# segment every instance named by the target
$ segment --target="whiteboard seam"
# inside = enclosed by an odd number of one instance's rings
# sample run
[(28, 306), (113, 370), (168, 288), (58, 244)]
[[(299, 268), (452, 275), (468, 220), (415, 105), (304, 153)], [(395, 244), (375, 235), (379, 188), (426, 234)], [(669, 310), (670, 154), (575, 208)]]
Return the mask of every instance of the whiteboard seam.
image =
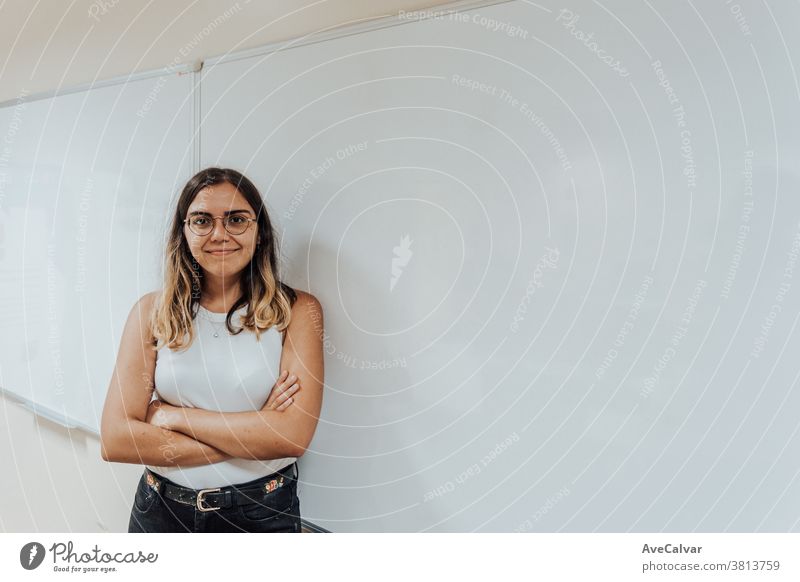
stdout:
[(192, 137), (193, 159), (192, 163), (193, 167), (193, 173), (197, 173), (200, 169), (201, 159), (201, 133), (202, 119), (201, 84), (202, 66), (193, 72), (192, 84), (193, 100), (192, 122), (193, 128)]

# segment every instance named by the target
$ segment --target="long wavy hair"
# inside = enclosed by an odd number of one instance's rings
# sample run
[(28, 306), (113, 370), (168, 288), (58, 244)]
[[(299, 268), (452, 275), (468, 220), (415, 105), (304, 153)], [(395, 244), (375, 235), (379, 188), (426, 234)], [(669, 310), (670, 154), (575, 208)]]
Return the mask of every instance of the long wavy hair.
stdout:
[[(156, 351), (166, 346), (174, 350), (184, 350), (190, 347), (194, 339), (193, 321), (197, 315), (203, 284), (203, 272), (191, 253), (183, 228), (189, 207), (199, 192), (207, 187), (224, 183), (231, 184), (241, 193), (256, 213), (258, 234), (254, 255), (241, 274), (242, 295), (229, 310), (225, 325), (234, 336), (245, 330), (256, 333), (256, 339), (264, 331), (274, 326), (282, 333), (289, 325), (292, 305), (297, 299), (296, 292), (280, 280), (277, 241), (271, 222), (259, 191), (249, 179), (235, 170), (211, 167), (200, 171), (187, 182), (181, 193), (176, 206), (166, 246), (164, 270), (164, 284), (152, 313), (151, 327)], [(235, 330), (232, 325), (232, 315), (246, 305), (247, 309), (240, 321), (241, 327)]]

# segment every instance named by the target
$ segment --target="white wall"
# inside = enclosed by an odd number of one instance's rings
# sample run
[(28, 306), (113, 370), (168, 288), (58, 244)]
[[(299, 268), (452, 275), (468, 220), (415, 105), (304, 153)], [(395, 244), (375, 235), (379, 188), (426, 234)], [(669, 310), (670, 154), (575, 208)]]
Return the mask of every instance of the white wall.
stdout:
[[(22, 93), (30, 94), (199, 59), (307, 34), (321, 29), (440, 4), (434, 0), (328, 1), (291, 0), (266, 2), (243, 0), (166, 1), (158, 3), (77, 0), (72, 3), (49, 0), (37, 3), (7, 2), (0, 5), (0, 102), (14, 99)], [(100, 457), (98, 439), (78, 431), (71, 431), (35, 417), (7, 399), (0, 397), (0, 464), (6, 476), (0, 503), (0, 532), (57, 531), (126, 531), (135, 484), (142, 470), (139, 466), (104, 463)]]

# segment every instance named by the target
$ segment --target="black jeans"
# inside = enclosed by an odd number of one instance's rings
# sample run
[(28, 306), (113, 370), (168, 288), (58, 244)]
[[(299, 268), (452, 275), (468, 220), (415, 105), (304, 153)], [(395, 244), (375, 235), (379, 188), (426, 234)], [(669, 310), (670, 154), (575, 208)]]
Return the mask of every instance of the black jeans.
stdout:
[(296, 462), (271, 475), (230, 487), (235, 489), (258, 486), (280, 475), (284, 476), (284, 485), (269, 493), (265, 493), (261, 499), (213, 511), (204, 512), (193, 506), (166, 498), (162, 494), (164, 483), (174, 483), (159, 475), (153, 475), (162, 482), (161, 491), (157, 491), (146, 483), (147, 469), (141, 477), (135, 495), (128, 528), (128, 533), (146, 533), (237, 532), (299, 533), (301, 526), (299, 499), (297, 495), (297, 481), (299, 473)]

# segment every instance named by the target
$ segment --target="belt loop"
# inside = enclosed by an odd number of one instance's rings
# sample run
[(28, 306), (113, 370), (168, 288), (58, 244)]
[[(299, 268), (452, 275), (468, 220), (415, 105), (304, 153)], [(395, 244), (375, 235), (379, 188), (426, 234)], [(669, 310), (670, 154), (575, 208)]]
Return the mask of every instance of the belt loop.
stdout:
[(295, 480), (298, 481), (299, 481), (299, 467), (297, 462), (296, 460), (294, 464)]

